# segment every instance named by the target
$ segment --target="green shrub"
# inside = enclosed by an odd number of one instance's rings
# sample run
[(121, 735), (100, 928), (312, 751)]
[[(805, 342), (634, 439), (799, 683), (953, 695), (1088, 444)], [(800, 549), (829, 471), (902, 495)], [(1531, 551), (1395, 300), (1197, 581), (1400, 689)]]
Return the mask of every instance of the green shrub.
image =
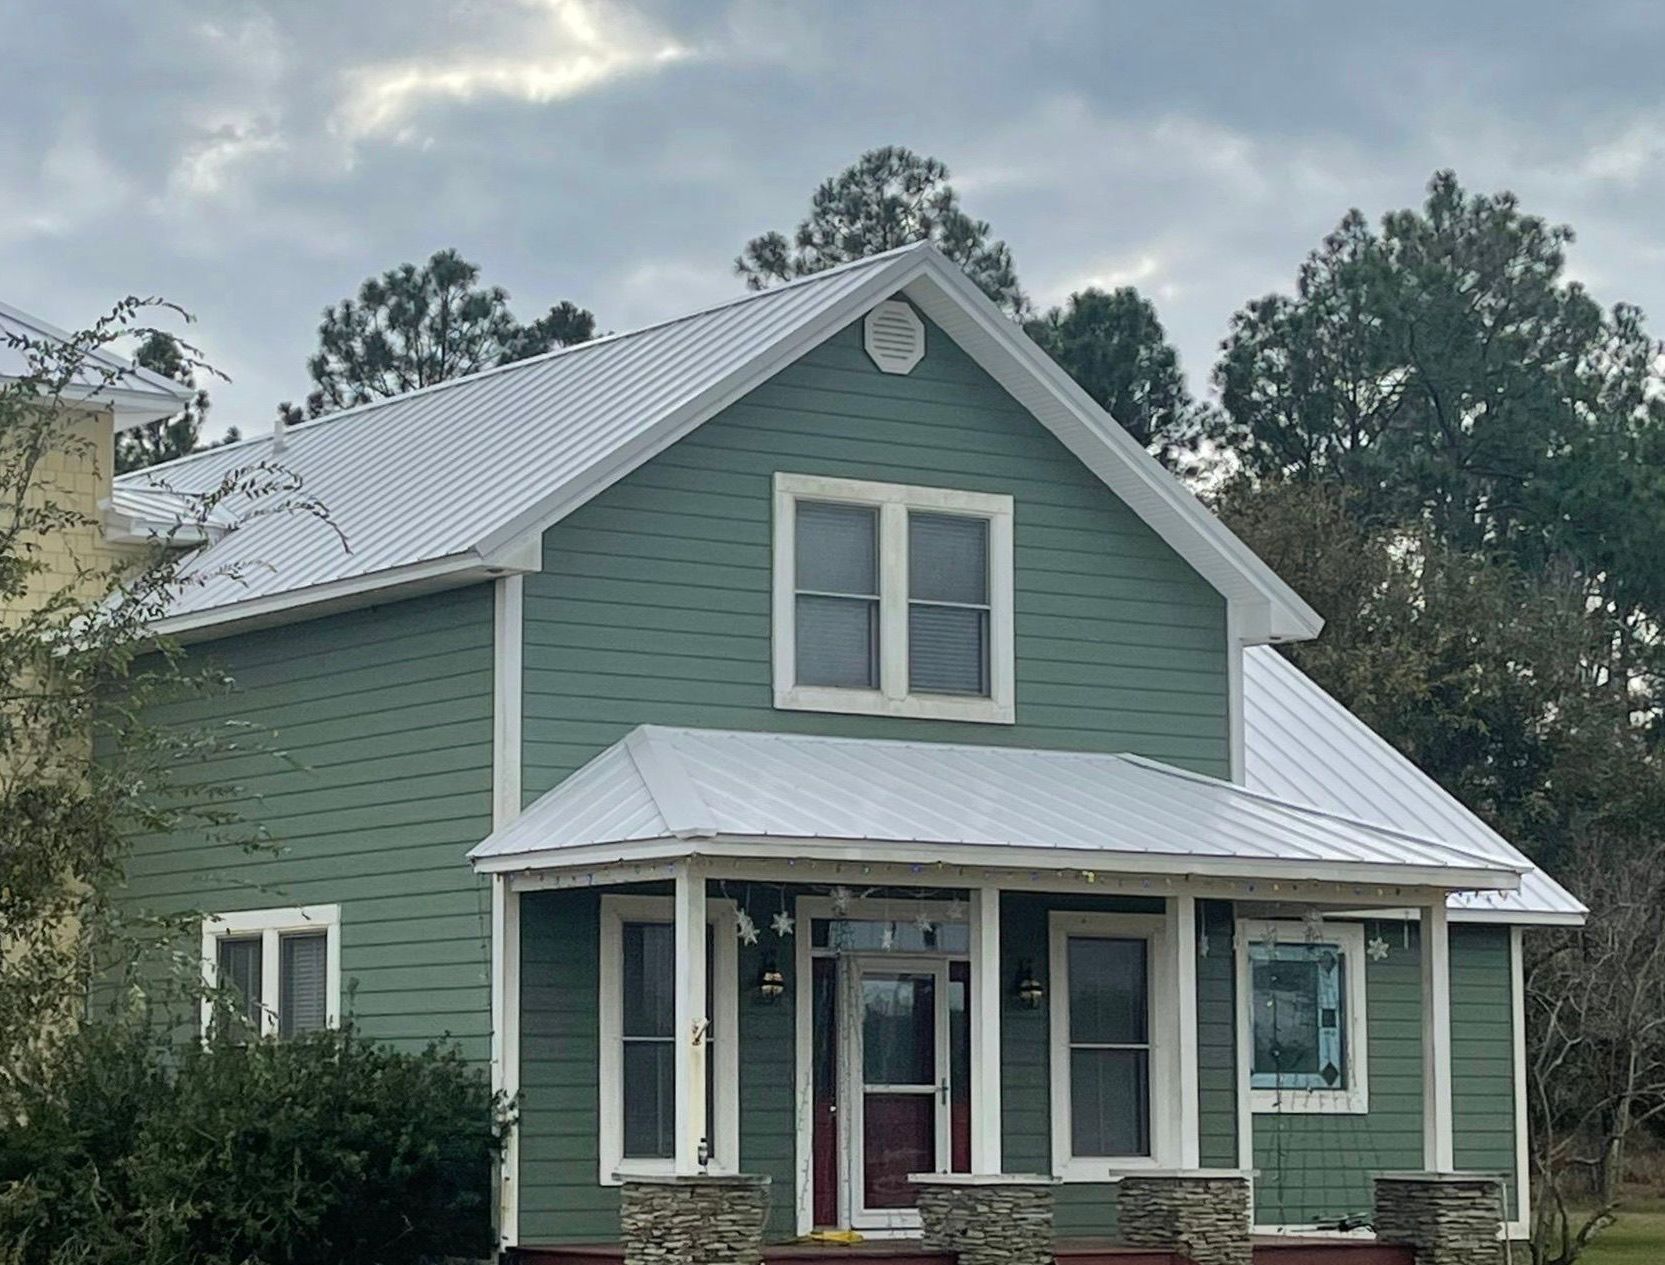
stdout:
[(15, 1265), (412, 1265), (446, 1258), (491, 1256), (491, 1165), (500, 1136), (501, 1113), (482, 1075), (447, 1048), (404, 1054), (345, 1031), (246, 1044), (222, 1041), (181, 1051), (170, 1067), (159, 1046), (134, 1033), (88, 1030), (72, 1042), (71, 1065), (28, 1108), (26, 1118), (0, 1133), (0, 1259)]

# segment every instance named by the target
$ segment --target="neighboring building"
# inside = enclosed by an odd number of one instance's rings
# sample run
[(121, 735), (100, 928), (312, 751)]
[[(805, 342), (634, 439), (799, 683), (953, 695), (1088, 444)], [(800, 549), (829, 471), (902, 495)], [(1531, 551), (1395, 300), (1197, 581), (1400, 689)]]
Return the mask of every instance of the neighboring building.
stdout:
[[(160, 909), (206, 908), (205, 969), (245, 990), (254, 1019), (275, 1035), (352, 1017), (367, 1035), (414, 1045), (450, 1036), (523, 1100), (518, 1135), (503, 1174), (503, 1240), (523, 1248), (616, 1240), (622, 1179), (736, 1169), (772, 1178), (771, 1236), (836, 1227), (881, 1234), (914, 1226), (914, 1171), (1055, 1174), (1060, 1235), (1114, 1235), (1115, 1177), (1207, 1168), (1253, 1171), (1256, 1221), (1297, 1228), (1369, 1211), (1371, 1171), (1480, 1169), (1507, 1174), (1510, 1219), (1525, 1218), (1520, 928), (1581, 919), (1577, 903), (1272, 649), (1319, 633), (1315, 613), (1103, 413), (938, 253), (915, 246), (695, 314), (291, 427), (278, 455), (334, 518), (261, 518), (209, 545), (166, 628), (230, 670), (236, 691), (176, 710), (179, 721), (237, 720), (276, 730), (287, 759), (240, 756), (222, 769), (282, 852), (250, 855), (191, 836), (140, 841), (132, 897)], [(273, 448), (254, 438), (121, 480), (127, 491), (201, 492)]]
[[(41, 556), (49, 566), (37, 578), (34, 601), (75, 581), (85, 568), (102, 566), (117, 556), (111, 550), (133, 540), (111, 505), (115, 432), (174, 415), (188, 403), (193, 393), (186, 387), (99, 348), (89, 352), (78, 380), (58, 399), (64, 410), (64, 442), (49, 452), (38, 470), (36, 491), (85, 517), (85, 527), (40, 541)], [(26, 350), (16, 339), (32, 344), (64, 344), (69, 334), (0, 301), (0, 384), (18, 381), (32, 373)]]

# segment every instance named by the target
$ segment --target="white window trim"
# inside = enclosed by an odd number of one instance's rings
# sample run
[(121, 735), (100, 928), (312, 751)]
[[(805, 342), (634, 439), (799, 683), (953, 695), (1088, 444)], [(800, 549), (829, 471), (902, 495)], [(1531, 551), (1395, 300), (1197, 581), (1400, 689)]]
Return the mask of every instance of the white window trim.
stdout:
[(340, 907), (338, 903), (234, 912), (208, 916), (203, 920), (201, 935), (202, 978), (207, 992), (201, 1007), (201, 1031), (205, 1040), (211, 1033), (214, 1011), (214, 993), (219, 989), (218, 944), (221, 939), (261, 936), (262, 997), (260, 1035), (265, 1038), (278, 1035), (280, 939), (284, 934), (324, 931), (326, 935), (326, 1027), (338, 1027), (340, 1019)]
[[(1168, 921), (1165, 915), (1054, 911), (1049, 916), (1049, 963), (1050, 1083), (1053, 1174), (1066, 1183), (1105, 1182), (1129, 1172), (1173, 1170), (1179, 1167), (1181, 1118), (1178, 1108), (1180, 1021), (1173, 957), (1168, 946)], [(1146, 939), (1150, 1010), (1150, 1156), (1075, 1156), (1072, 1151), (1069, 1021), (1068, 939), (1074, 936)]]
[(1249, 951), (1254, 943), (1306, 944), (1309, 939), (1306, 923), (1292, 920), (1239, 919), (1236, 925), (1235, 947), (1238, 1032), (1239, 1093), (1244, 1094), (1254, 1114), (1367, 1114), (1369, 1109), (1366, 950), (1363, 924), (1324, 920), (1319, 943), (1334, 943), (1344, 955), (1347, 1058), (1350, 1065), (1345, 1089), (1257, 1089), (1252, 1087), (1253, 1045), (1253, 995)]
[[(599, 1181), (606, 1186), (620, 1185), (626, 1177), (674, 1174), (675, 1158), (624, 1158), (623, 1132), (622, 1015), (622, 932), (626, 922), (674, 923), (674, 900), (670, 896), (602, 896), (599, 972)], [(711, 1125), (715, 1155), (709, 1169), (715, 1173), (736, 1173), (739, 1142), (738, 1111), (738, 960), (737, 909), (732, 901), (708, 900), (707, 921), (714, 931), (712, 997), (716, 1054)]]
[[(773, 644), (775, 707), (785, 709), (1004, 724), (1015, 723), (1015, 686), (1013, 592), (1013, 502), (1011, 496), (777, 472), (774, 495)], [(879, 510), (880, 688), (875, 690), (797, 685), (795, 678), (795, 509), (799, 498), (875, 507)], [(990, 580), (989, 697), (979, 698), (908, 692), (908, 543), (907, 514), (911, 509), (980, 517), (988, 519)]]

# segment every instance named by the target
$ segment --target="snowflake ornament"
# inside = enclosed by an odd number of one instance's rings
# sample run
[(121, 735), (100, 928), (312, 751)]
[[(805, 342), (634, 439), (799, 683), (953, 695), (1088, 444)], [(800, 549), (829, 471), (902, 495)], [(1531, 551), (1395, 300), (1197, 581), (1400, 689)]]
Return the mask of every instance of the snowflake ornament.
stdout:
[(795, 928), (795, 922), (792, 916), (783, 908), (772, 917), (771, 928), (778, 937), (785, 938), (792, 936)]
[(1378, 934), (1367, 943), (1366, 949), (1367, 955), (1372, 961), (1381, 962), (1389, 956), (1390, 946), (1388, 942)]
[(889, 951), (894, 948), (896, 937), (894, 924), (886, 923), (881, 934), (881, 949)]
[(921, 912), (916, 918), (913, 925), (924, 935), (928, 936), (933, 931), (934, 925), (931, 920), (925, 913)]
[(737, 914), (736, 925), (736, 930), (739, 940), (746, 945), (757, 945), (759, 937), (758, 928), (748, 912), (742, 910)]

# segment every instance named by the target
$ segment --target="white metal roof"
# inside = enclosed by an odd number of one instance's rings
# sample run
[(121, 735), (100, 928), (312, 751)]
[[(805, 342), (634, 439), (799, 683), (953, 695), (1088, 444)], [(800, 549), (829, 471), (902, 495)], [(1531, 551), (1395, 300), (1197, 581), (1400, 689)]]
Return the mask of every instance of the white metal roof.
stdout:
[[(175, 414), (192, 396), (191, 389), (99, 347), (87, 350), (84, 366), (75, 377), (80, 391), (93, 402), (111, 407), (119, 426), (133, 426)], [(0, 301), (0, 380), (23, 378), (36, 370), (27, 349), (12, 341), (21, 338), (33, 343), (63, 344), (72, 337), (60, 328)]]
[(558, 867), (700, 852), (720, 843), (758, 845), (761, 855), (787, 841), (804, 857), (833, 844), (875, 844), (886, 860), (938, 860), (1065, 869), (1101, 867), (1122, 872), (1509, 889), (1519, 881), (1516, 865), (1449, 845), (1294, 805), (1218, 780), (1135, 757), (1019, 748), (641, 726), (478, 845), (469, 855), (482, 870)]
[[(1526, 867), (1530, 861), (1441, 786), (1323, 690), (1271, 646), (1246, 649), (1243, 676), (1245, 780), (1248, 787), (1285, 799), (1444, 841), (1471, 853)], [(1586, 908), (1548, 875), (1532, 866), (1516, 892), (1465, 892), (1452, 896), (1451, 906), (1459, 916), (1507, 921), (1581, 921)]]
[[(207, 580), (187, 588), (160, 631), (174, 632), (278, 615), (286, 609), (400, 583), (464, 582), (507, 569), (536, 568), (540, 532), (885, 298), (903, 292), (968, 352), (1242, 612), (1249, 641), (1314, 636), (1322, 623), (1310, 608), (1119, 427), (939, 252), (924, 243), (860, 261), (660, 325), (587, 343), (287, 428), (280, 450), (265, 436), (200, 453), (147, 472), (182, 492), (210, 491), (233, 470), (271, 460), (302, 478), (305, 494), (327, 507), (339, 532), (309, 516), (276, 514), (255, 520), (206, 549), (194, 566)], [(238, 578), (211, 578), (230, 569)]]

